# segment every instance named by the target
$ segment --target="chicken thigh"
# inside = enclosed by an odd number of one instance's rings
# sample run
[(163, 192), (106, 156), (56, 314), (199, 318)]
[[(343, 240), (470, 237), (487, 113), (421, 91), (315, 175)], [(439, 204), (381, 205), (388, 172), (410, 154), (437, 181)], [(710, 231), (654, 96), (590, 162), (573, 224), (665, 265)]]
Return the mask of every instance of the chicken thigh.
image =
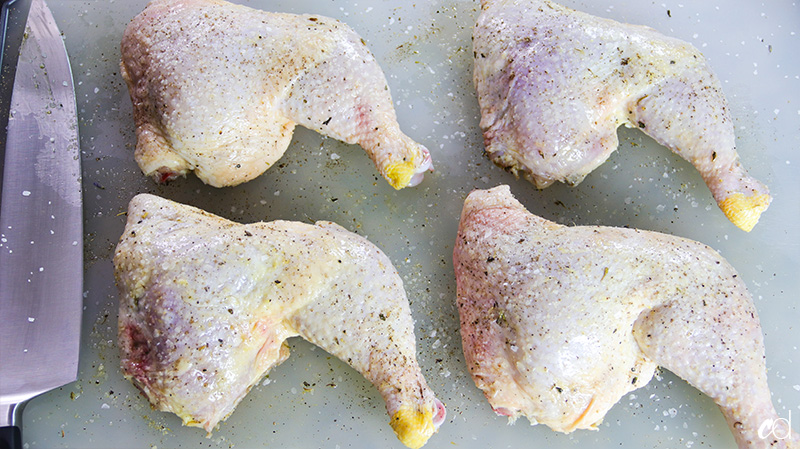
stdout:
[(562, 432), (595, 428), (611, 407), (625, 394), (648, 383), (658, 365), (670, 370), (712, 398), (722, 411), (740, 448), (798, 448), (800, 437), (786, 426), (773, 434), (788, 436), (784, 439), (759, 437), (759, 428), (769, 420), (787, 426), (774, 409), (767, 383), (762, 333), (754, 304), (740, 276), (718, 253), (698, 242), (653, 232), (596, 226), (564, 227), (529, 213), (510, 193), (506, 185), (489, 190), (472, 192), (465, 201), (453, 256), (464, 354), (473, 379), (497, 413), (515, 419), (521, 415)]
[(722, 211), (737, 227), (750, 231), (771, 201), (768, 188), (748, 174), (740, 163), (736, 149), (733, 123), (720, 84), (702, 54), (690, 44), (661, 34), (647, 27), (624, 24), (575, 11), (547, 0), (483, 0), (481, 13), (474, 29), (474, 81), (477, 91), (487, 155), (498, 165), (545, 188), (556, 180), (576, 185), (589, 173), (605, 161), (618, 146), (617, 128), (621, 125), (640, 129), (692, 164), (700, 173)]
[(400, 131), (384, 74), (363, 41), (348, 25), (324, 16), (269, 13), (218, 0), (154, 0), (126, 27), (121, 46), (121, 73), (128, 86), (132, 100), (137, 140), (135, 158), (144, 173), (162, 182), (193, 171), (203, 182), (218, 187), (235, 185), (257, 177), (275, 163), (287, 149), (296, 123), (349, 144), (360, 144), (392, 186), (398, 189), (418, 184), (432, 164), (428, 150)]
[(114, 255), (115, 272), (120, 290), (119, 339), (122, 372), (144, 393), (156, 409), (176, 413), (186, 425), (201, 427), (210, 432), (231, 413), (250, 388), (289, 355), (286, 338), (299, 335), (349, 364), (378, 388), (399, 439), (411, 448), (421, 447), (444, 420), (445, 409), (426, 383), (416, 359), (413, 323), (402, 281), (388, 258), (367, 240), (327, 221), (314, 225), (284, 221), (243, 225), (150, 194), (137, 195), (129, 205), (127, 224)]

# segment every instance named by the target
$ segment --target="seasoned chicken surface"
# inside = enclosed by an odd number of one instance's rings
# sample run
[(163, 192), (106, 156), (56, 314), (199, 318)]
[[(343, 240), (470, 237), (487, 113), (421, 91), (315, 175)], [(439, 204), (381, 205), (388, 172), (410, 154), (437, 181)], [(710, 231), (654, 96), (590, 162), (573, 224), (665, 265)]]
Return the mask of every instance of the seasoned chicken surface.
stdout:
[(126, 27), (121, 46), (121, 72), (130, 90), (137, 137), (135, 158), (144, 173), (162, 182), (193, 171), (203, 182), (218, 187), (235, 185), (257, 177), (275, 163), (288, 147), (295, 125), (300, 125), (345, 142), (361, 144), (386, 180), (397, 189), (418, 184), (432, 164), (428, 150), (400, 131), (384, 74), (360, 37), (348, 25), (324, 16), (269, 13), (217, 0), (154, 0)]
[(474, 30), (474, 79), (481, 111), (480, 125), (483, 130), (487, 154), (496, 164), (545, 188), (555, 181), (577, 184), (589, 173), (605, 161), (618, 146), (617, 128), (621, 125), (640, 129), (696, 167), (721, 209), (734, 224), (747, 231), (751, 230), (771, 201), (767, 187), (749, 175), (741, 165), (736, 150), (733, 124), (721, 86), (702, 54), (690, 44), (661, 34), (647, 27), (624, 24), (575, 11), (547, 0), (482, 0), (482, 10)]
[(327, 221), (313, 225), (286, 221), (240, 225), (194, 208), (144, 193), (130, 201), (127, 224), (114, 255), (115, 272), (120, 290), (119, 337), (122, 372), (144, 393), (156, 409), (176, 413), (186, 425), (202, 427), (209, 432), (231, 413), (250, 388), (289, 355), (286, 338), (299, 335), (349, 364), (379, 389), (399, 439), (411, 448), (421, 447), (444, 420), (445, 408), (427, 385), (416, 359), (412, 316), (400, 277), (387, 257), (367, 240)]
[(506, 185), (489, 190), (472, 192), (465, 201), (453, 256), (457, 285), (457, 298), (465, 360), (476, 384), (484, 393), (495, 412), (515, 419), (521, 415), (562, 432), (595, 428), (611, 407), (625, 394), (648, 383), (658, 365), (667, 368), (712, 398), (720, 407), (740, 448), (798, 448), (800, 436), (785, 427), (774, 433), (790, 438), (760, 438), (759, 429), (768, 419), (787, 427), (774, 410), (767, 384), (762, 333), (754, 304), (740, 276), (717, 252), (697, 242), (658, 233), (628, 229), (591, 226), (565, 227), (531, 214), (511, 195)]

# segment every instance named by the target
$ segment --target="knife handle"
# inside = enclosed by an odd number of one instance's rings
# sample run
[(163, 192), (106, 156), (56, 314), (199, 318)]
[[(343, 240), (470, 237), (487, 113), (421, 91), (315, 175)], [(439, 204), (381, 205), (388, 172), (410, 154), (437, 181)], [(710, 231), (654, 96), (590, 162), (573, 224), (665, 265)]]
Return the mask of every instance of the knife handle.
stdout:
[(6, 403), (0, 404), (0, 449), (22, 449), (22, 444), (21, 426), (22, 420), (22, 411), (26, 403), (25, 401), (20, 403)]
[(21, 431), (19, 427), (15, 426), (8, 426), (0, 428), (0, 449), (22, 449), (22, 444)]

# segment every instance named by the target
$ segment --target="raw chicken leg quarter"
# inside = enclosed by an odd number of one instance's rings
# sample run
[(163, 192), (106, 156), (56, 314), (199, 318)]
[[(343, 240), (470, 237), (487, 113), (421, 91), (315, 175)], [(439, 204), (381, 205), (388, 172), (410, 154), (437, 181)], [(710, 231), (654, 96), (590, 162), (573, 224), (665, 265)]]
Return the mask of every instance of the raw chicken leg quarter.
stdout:
[[(595, 428), (612, 406), (625, 394), (648, 383), (658, 365), (665, 367), (711, 397), (723, 412), (739, 448), (800, 448), (800, 438), (775, 411), (768, 388), (761, 328), (751, 296), (735, 270), (717, 253), (701, 243), (654, 232), (595, 226), (564, 227), (529, 213), (510, 193), (507, 185), (488, 190), (471, 192), (464, 204), (453, 256), (457, 285), (457, 299), (465, 359), (476, 386), (483, 391), (494, 411), (515, 420), (519, 415), (562, 432)], [(769, 438), (762, 437), (764, 423), (778, 423), (782, 427)]]
[(445, 408), (426, 384), (416, 358), (413, 322), (402, 281), (386, 255), (368, 241), (328, 221), (313, 225), (286, 221), (242, 225), (153, 195), (141, 194), (130, 201), (127, 224), (113, 258), (120, 293), (119, 338), (122, 372), (145, 394), (155, 408), (177, 414), (186, 425), (202, 427), (209, 432), (230, 415), (249, 389), (290, 354), (286, 339), (299, 335), (344, 361), (376, 386), (386, 403), (391, 425), (401, 442), (412, 448), (420, 448), (445, 420)]
[(577, 184), (607, 159), (618, 146), (617, 128), (621, 125), (638, 128), (689, 162), (698, 170), (724, 214), (738, 227), (750, 232), (771, 200), (767, 187), (746, 173), (740, 162), (736, 149), (733, 123), (719, 82), (701, 53), (690, 44), (661, 34), (647, 27), (624, 24), (575, 11), (547, 0), (482, 0), (482, 10), (474, 29), (474, 81), (479, 101), (486, 153), (496, 164), (545, 188), (555, 181)]
[(418, 184), (432, 165), (429, 151), (400, 131), (384, 74), (362, 39), (348, 26), (330, 17), (271, 13), (217, 0), (154, 0), (126, 27), (121, 46), (121, 73), (128, 86), (132, 102), (137, 139), (135, 159), (145, 174), (163, 182), (193, 171), (203, 182), (218, 187), (236, 185), (259, 176), (276, 162), (288, 148), (296, 124), (348, 143), (361, 145), (390, 184), (397, 189)]

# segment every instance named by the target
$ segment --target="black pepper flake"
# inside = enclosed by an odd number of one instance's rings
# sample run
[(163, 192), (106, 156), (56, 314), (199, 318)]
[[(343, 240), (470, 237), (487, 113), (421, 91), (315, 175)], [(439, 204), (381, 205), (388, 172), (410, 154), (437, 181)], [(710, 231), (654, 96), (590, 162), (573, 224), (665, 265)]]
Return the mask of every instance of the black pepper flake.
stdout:
[(646, 126), (644, 122), (640, 121), (638, 123), (639, 128), (645, 128)]
[(490, 256), (487, 258), (487, 262), (492, 262), (496, 259), (494, 257)]
[(324, 125), (328, 125), (331, 122), (332, 118), (333, 117), (330, 117), (321, 123)]

